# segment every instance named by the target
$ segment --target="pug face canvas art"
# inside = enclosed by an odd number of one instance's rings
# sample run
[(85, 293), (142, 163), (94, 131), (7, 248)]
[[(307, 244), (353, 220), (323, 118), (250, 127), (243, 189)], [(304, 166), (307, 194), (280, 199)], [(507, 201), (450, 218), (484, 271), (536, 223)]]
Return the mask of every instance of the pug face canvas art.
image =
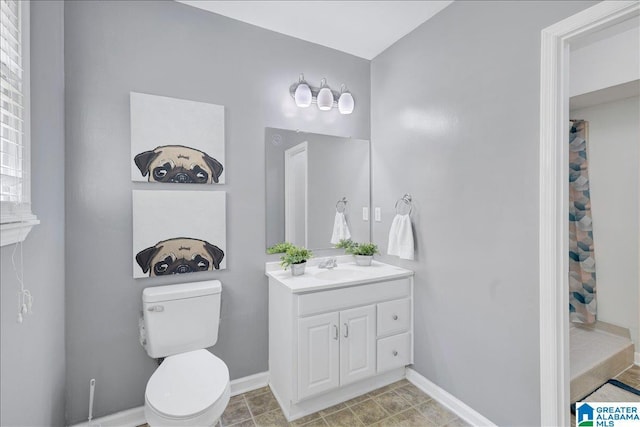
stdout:
[(204, 191), (181, 188), (173, 190), (156, 189), (132, 190), (133, 220), (132, 253), (131, 253), (133, 277), (141, 279), (180, 274), (222, 270), (226, 268), (228, 258), (226, 242), (226, 193), (222, 191)]
[(180, 145), (167, 145), (137, 154), (133, 160), (143, 177), (148, 177), (148, 182), (192, 183), (205, 184), (218, 183), (224, 167), (219, 161), (200, 150)]
[(145, 274), (148, 273), (150, 277), (189, 273), (203, 271), (210, 271), (214, 269), (219, 270), (221, 261), (224, 257), (224, 252), (218, 247), (206, 241), (198, 239), (180, 237), (162, 241), (137, 253), (136, 258), (137, 263)]
[(135, 92), (130, 92), (130, 120), (131, 142), (130, 157), (131, 179), (135, 182), (190, 184), (224, 184), (227, 171), (225, 166), (225, 106), (203, 102)]

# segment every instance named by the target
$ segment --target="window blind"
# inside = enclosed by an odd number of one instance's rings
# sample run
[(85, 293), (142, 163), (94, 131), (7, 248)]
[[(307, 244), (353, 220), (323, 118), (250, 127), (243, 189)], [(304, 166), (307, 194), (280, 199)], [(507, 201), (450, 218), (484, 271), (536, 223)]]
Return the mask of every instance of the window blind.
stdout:
[(19, 0), (0, 0), (0, 129), (0, 202), (23, 203), (23, 155), (24, 151), (23, 142), (24, 108), (23, 85), (23, 70), (21, 22), (21, 11)]

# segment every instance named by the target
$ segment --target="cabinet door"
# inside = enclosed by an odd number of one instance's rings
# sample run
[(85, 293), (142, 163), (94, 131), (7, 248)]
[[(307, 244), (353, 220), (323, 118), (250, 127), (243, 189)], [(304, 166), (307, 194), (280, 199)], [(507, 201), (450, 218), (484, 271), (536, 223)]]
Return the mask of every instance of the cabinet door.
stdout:
[(338, 312), (298, 319), (298, 400), (332, 389), (339, 386), (339, 329), (338, 325), (339, 319)]
[(376, 333), (375, 326), (376, 316), (375, 305), (345, 310), (340, 312), (341, 337), (340, 352), (340, 384), (343, 385), (369, 377), (374, 375), (376, 371)]

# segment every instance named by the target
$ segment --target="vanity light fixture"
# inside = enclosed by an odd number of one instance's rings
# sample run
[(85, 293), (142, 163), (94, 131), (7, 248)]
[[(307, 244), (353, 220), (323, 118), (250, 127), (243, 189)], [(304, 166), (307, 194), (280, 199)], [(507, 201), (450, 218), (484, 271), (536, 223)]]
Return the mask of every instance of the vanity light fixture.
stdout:
[(328, 86), (324, 77), (321, 81), (321, 87), (317, 95), (316, 99), (318, 108), (323, 111), (328, 111), (333, 107), (334, 99), (333, 94), (331, 90)]
[(342, 84), (341, 87), (341, 93), (338, 100), (338, 109), (341, 114), (352, 114), (354, 107), (354, 101), (353, 97), (350, 92), (346, 89), (346, 85)]
[(346, 85), (342, 84), (340, 92), (334, 91), (329, 87), (325, 78), (321, 80), (320, 87), (314, 87), (308, 84), (304, 79), (304, 75), (300, 73), (299, 81), (290, 86), (289, 90), (290, 94), (294, 99), (298, 107), (305, 108), (315, 103), (321, 111), (329, 111), (336, 105), (341, 114), (351, 114), (354, 108), (355, 102), (352, 94), (346, 89)]
[(299, 81), (296, 87), (293, 95), (297, 106), (303, 108), (309, 107), (312, 102), (312, 93), (309, 85), (304, 79), (303, 73), (299, 76)]

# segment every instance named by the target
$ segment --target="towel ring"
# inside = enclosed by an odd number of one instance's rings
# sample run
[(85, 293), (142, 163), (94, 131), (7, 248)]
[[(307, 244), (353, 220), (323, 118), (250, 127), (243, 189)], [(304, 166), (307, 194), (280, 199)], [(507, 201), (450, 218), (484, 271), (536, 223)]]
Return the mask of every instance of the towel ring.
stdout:
[[(413, 206), (412, 203), (412, 197), (410, 194), (406, 193), (404, 196), (396, 201), (395, 206), (396, 214), (411, 214)], [(403, 206), (408, 207), (408, 212), (402, 213), (401, 211)]]
[(344, 213), (346, 210), (347, 201), (346, 197), (344, 197), (336, 203), (336, 211), (339, 213)]

